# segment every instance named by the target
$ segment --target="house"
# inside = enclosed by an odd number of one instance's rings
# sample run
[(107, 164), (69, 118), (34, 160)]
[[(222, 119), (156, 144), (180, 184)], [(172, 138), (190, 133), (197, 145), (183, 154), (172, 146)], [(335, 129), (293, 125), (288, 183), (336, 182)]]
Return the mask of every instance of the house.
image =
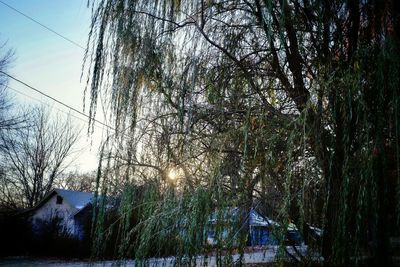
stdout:
[(91, 204), (94, 198), (94, 194), (92, 193), (75, 191), (60, 189), (55, 189), (50, 192), (33, 208), (29, 211), (33, 232), (39, 235), (44, 231), (49, 231), (49, 227), (53, 222), (53, 227), (57, 227), (57, 231), (58, 231), (71, 237), (82, 240), (84, 236), (84, 225), (86, 216), (82, 213), (88, 212), (92, 208), (88, 208)]
[(278, 242), (272, 233), (273, 227), (279, 226), (279, 224), (272, 220), (262, 215), (253, 209), (250, 211), (249, 222), (249, 228), (250, 234), (249, 242), (251, 246), (275, 245), (278, 243)]
[[(207, 242), (211, 246), (217, 245), (219, 241), (232, 242), (236, 242), (239, 230), (242, 226), (240, 222), (239, 209), (235, 207), (236, 208), (227, 208), (213, 212), (208, 221)], [(272, 245), (276, 245), (277, 241), (272, 233), (273, 227), (280, 225), (272, 220), (258, 213), (255, 209), (251, 209), (249, 213), (246, 217), (249, 224), (249, 229), (247, 245), (252, 246)]]

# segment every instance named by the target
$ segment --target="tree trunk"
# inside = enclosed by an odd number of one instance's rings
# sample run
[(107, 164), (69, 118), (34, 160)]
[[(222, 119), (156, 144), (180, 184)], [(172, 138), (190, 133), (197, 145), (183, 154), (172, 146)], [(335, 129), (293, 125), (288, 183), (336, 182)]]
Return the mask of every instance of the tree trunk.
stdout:
[[(325, 260), (325, 265), (330, 266), (333, 260), (334, 254), (334, 247), (335, 245), (334, 236), (337, 229), (339, 204), (342, 180), (344, 152), (343, 141), (343, 124), (341, 116), (341, 108), (338, 102), (335, 91), (334, 91), (331, 98), (334, 104), (333, 106), (334, 110), (336, 124), (335, 131), (335, 146), (332, 165), (325, 170), (325, 176), (328, 180), (327, 187), (327, 195), (326, 222), (324, 229), (324, 234), (322, 248), (322, 254)], [(324, 160), (328, 160), (327, 156)], [(325, 164), (325, 166), (329, 166), (329, 164)]]

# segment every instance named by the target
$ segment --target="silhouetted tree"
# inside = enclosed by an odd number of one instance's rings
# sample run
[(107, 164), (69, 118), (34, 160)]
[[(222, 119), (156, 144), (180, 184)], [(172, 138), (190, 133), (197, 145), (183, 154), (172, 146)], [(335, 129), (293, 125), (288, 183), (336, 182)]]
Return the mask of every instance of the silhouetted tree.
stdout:
[(2, 205), (12, 205), (15, 207), (33, 207), (47, 193), (52, 189), (55, 181), (68, 165), (74, 146), (78, 139), (78, 133), (76, 129), (69, 120), (63, 120), (60, 118), (50, 118), (50, 112), (42, 107), (36, 107), (30, 110), (30, 114), (28, 122), (28, 126), (16, 131), (9, 130), (4, 132), (1, 136), (2, 152), (2, 165), (5, 173), (0, 185), (2, 192), (1, 200), (6, 202)]

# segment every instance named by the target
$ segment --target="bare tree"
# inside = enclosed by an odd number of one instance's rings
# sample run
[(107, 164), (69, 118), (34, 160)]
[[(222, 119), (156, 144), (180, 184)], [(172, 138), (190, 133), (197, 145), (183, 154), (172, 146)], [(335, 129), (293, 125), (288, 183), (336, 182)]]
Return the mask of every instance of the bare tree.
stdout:
[(32, 207), (47, 193), (52, 189), (55, 181), (64, 170), (68, 167), (69, 159), (73, 151), (73, 147), (78, 139), (78, 131), (73, 126), (69, 120), (62, 120), (59, 118), (51, 119), (50, 112), (42, 107), (35, 107), (30, 112), (28, 126), (18, 130), (6, 130), (1, 136), (3, 169), (6, 171), (2, 178), (0, 193), (2, 204), (11, 207)]
[(87, 192), (94, 192), (96, 189), (96, 171), (86, 172), (80, 172), (77, 170), (73, 170), (75, 171), (71, 171), (63, 173), (55, 182), (54, 186), (57, 187), (66, 189), (71, 190)]
[(13, 60), (14, 54), (14, 50), (6, 48), (6, 43), (2, 43), (0, 46), (0, 132), (4, 129), (8, 129), (21, 127), (24, 120), (24, 115), (19, 115), (12, 109), (13, 105), (12, 99), (7, 89), (8, 81), (8, 77), (4, 73), (10, 66), (10, 65)]
[[(0, 44), (0, 136), (4, 139), (0, 143), (0, 153), (5, 149), (5, 143), (6, 139), (2, 137), (5, 136), (6, 132), (14, 131), (26, 126), (25, 121), (26, 116), (22, 113), (18, 114), (14, 108), (13, 110), (14, 104), (12, 98), (8, 91), (8, 77), (3, 73), (6, 72), (14, 58), (14, 51), (6, 47), (8, 43), (4, 42)], [(2, 208), (7, 207), (14, 207), (12, 199), (17, 199), (21, 196), (5, 193), (8, 192), (13, 192), (13, 190), (9, 190), (11, 184), (6, 184), (6, 176), (8, 165), (4, 161), (4, 157), (0, 157), (1, 162), (0, 167), (0, 194), (1, 198), (0, 203)]]
[[(0, 71), (5, 71), (9, 66), (12, 61), (13, 57), (14, 57), (14, 53), (12, 49), (7, 49), (6, 46), (6, 42), (2, 42), (4, 43), (0, 44)], [(0, 72), (0, 88), (4, 87), (7, 83), (7, 78), (5, 77)]]

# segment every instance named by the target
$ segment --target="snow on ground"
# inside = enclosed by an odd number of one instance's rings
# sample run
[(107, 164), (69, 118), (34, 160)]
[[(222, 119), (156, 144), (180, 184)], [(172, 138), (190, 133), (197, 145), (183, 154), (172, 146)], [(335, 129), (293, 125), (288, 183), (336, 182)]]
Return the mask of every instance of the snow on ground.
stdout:
[[(96, 261), (92, 262), (84, 261), (69, 261), (54, 259), (40, 259), (20, 257), (12, 258), (0, 259), (0, 266), (20, 266), (24, 267), (29, 266), (43, 266), (48, 267), (52, 266), (65, 267), (83, 267), (87, 266), (100, 267), (118, 266), (135, 267), (135, 260), (119, 261)], [(245, 263), (251, 265), (256, 264), (271, 263), (277, 260), (279, 247), (277, 246), (269, 246), (256, 251), (244, 253), (243, 258)], [(174, 267), (175, 257), (169, 257), (167, 258), (154, 258), (147, 260), (145, 266), (160, 267)], [(203, 266), (206, 261), (208, 267), (217, 266), (217, 256), (198, 256), (196, 259), (196, 266)], [(306, 255), (307, 251), (307, 246), (300, 246), (296, 249), (303, 255)], [(296, 255), (292, 247), (286, 247), (286, 249), (290, 254)], [(231, 257), (234, 262), (239, 260), (240, 254), (236, 254)]]

